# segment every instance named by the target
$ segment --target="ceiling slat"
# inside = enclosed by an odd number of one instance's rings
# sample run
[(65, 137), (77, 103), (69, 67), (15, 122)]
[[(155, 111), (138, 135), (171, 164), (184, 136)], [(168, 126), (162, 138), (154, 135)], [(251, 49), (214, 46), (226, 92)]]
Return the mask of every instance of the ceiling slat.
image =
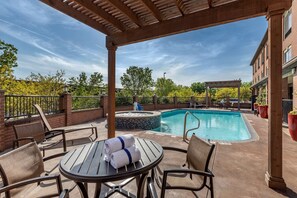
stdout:
[(106, 12), (106, 11), (101, 8), (97, 6), (90, 0), (71, 0), (82, 6), (96, 15), (97, 15), (111, 24), (115, 27), (122, 31), (122, 32), (126, 30), (125, 29), (122, 23), (116, 19), (112, 16), (107, 13)]
[(106, 27), (99, 23), (93, 20), (87, 16), (82, 14), (81, 12), (72, 8), (65, 3), (62, 2), (58, 0), (59, 1), (45, 0), (40, 0), (44, 3), (56, 9), (65, 14), (78, 20), (83, 23), (88, 25), (93, 28), (107, 35), (110, 35), (111, 33)]
[(229, 4), (226, 4), (210, 9), (203, 10), (198, 12), (155, 24), (143, 27), (143, 28), (132, 31), (128, 31), (123, 33), (117, 33), (110, 36), (112, 41), (116, 45), (125, 45), (151, 39), (158, 38), (179, 33), (209, 27), (216, 25), (245, 19), (254, 17), (259, 16), (265, 15), (267, 10), (267, 5), (265, 1), (253, 0), (242, 0), (240, 1), (236, 1)]
[(155, 17), (158, 21), (162, 21), (162, 17), (160, 11), (158, 9), (151, 0), (140, 0), (143, 4)]
[(142, 26), (142, 23), (134, 13), (134, 12), (129, 9), (122, 1), (118, 0), (109, 0), (109, 3), (113, 5), (113, 6), (119, 10), (124, 14), (132, 21), (137, 25), (140, 27)]
[(208, 0), (209, 9), (210, 8), (214, 7), (212, 5), (212, 0)]

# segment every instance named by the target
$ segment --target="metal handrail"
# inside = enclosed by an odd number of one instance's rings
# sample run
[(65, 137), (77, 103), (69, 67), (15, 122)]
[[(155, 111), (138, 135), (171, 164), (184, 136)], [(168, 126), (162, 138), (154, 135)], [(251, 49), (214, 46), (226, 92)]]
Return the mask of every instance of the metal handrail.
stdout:
[[(190, 140), (187, 138), (188, 132), (189, 132), (193, 130), (195, 130), (199, 128), (200, 126), (200, 119), (192, 113), (189, 111), (188, 110), (185, 114), (184, 121), (184, 130), (183, 137), (183, 141), (187, 142)], [(190, 113), (194, 118), (196, 118), (198, 122), (198, 126), (194, 128), (186, 130), (187, 118), (187, 117)]]

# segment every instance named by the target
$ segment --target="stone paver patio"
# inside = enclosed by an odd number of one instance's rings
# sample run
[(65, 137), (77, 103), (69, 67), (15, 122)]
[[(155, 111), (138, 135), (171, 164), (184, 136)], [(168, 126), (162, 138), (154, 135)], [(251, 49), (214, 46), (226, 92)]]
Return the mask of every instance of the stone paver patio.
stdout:
[[(288, 197), (297, 197), (297, 142), (292, 141), (288, 133), (288, 129), (283, 128), (283, 176), (287, 185), (287, 192), (279, 192), (267, 187), (264, 178), (268, 160), (268, 132), (267, 134), (268, 121), (264, 119), (257, 117), (250, 113), (244, 113), (252, 126), (253, 126), (259, 137), (259, 141), (241, 143), (223, 144), (218, 144), (215, 157), (213, 172), (215, 176), (214, 181), (215, 197), (224, 197), (228, 198), (235, 197), (257, 197), (261, 198)], [(167, 135), (157, 134), (150, 131), (129, 131), (137, 136), (151, 139), (165, 146), (173, 146), (183, 148), (187, 148), (187, 144), (183, 142), (181, 137)], [(90, 133), (87, 131), (81, 131), (67, 134), (68, 139), (74, 139), (74, 141), (68, 141), (69, 150), (81, 144), (90, 142), (88, 139), (80, 139), (81, 133)], [(166, 192), (166, 197), (194, 197), (193, 193), (186, 191), (172, 190)], [(104, 139), (107, 137), (106, 120), (102, 119), (95, 123), (98, 127), (99, 139)], [(181, 165), (184, 161), (184, 156), (176, 156), (169, 152), (163, 160), (166, 163), (175, 162), (179, 161)], [(81, 197), (77, 187), (70, 192), (70, 197)], [(132, 192), (136, 192), (135, 180), (125, 188)], [(62, 151), (62, 146), (48, 151), (45, 154), (48, 155)], [(94, 189), (94, 184), (89, 184), (89, 193), (93, 193)], [(202, 191), (198, 197), (206, 197), (206, 191)], [(117, 131), (117, 135), (128, 133), (123, 131)], [(111, 197), (122, 197), (120, 194), (116, 194)], [(46, 166), (52, 166), (52, 164), (46, 164)], [(107, 190), (105, 187), (103, 191)], [(155, 188), (159, 191), (158, 187)]]

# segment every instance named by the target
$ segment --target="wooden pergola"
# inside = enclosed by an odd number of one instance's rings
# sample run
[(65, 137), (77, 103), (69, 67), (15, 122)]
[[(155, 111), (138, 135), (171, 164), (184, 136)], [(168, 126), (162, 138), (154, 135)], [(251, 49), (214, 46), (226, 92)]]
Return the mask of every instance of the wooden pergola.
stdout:
[(268, 133), (269, 137), (268, 162), (268, 169), (265, 175), (265, 179), (269, 187), (283, 189), (286, 187), (282, 174), (282, 108), (281, 104), (282, 96), (282, 28), (283, 24), (282, 20), (284, 11), (291, 7), (292, 0), (41, 0), (41, 1), (54, 8), (105, 34), (106, 36), (106, 46), (108, 50), (108, 95), (109, 99), (108, 122), (108, 137), (115, 137), (115, 81), (116, 51), (117, 47), (125, 45), (162, 37), (175, 34), (199, 29), (227, 23), (259, 16), (266, 16), (269, 25), (268, 29), (269, 57), (269, 74), (268, 78), (269, 92), (269, 122)]
[(240, 94), (241, 80), (232, 80), (230, 81), (215, 81), (205, 82), (206, 94), (206, 106), (207, 108), (209, 103), (208, 99), (208, 95), (209, 89), (214, 88), (237, 88), (238, 90), (238, 110), (240, 110)]

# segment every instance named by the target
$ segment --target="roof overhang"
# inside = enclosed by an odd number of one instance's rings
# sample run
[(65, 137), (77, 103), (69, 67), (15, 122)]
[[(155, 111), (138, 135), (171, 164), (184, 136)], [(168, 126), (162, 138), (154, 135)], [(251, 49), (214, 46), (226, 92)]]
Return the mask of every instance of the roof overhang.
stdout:
[(270, 5), (276, 5), (282, 7), (291, 7), (291, 0), (199, 0), (190, 0), (186, 1), (182, 0), (164, 0), (160, 1), (154, 0), (67, 0), (40, 0), (44, 3), (74, 18), (107, 35), (107, 42), (111, 42), (113, 45), (120, 46), (161, 37), (222, 24), (249, 18), (265, 15)]
[(230, 87), (235, 88), (233, 87), (237, 88), (241, 86), (241, 80), (234, 80), (230, 81), (217, 81), (205, 82), (205, 87), (214, 88), (221, 88)]

